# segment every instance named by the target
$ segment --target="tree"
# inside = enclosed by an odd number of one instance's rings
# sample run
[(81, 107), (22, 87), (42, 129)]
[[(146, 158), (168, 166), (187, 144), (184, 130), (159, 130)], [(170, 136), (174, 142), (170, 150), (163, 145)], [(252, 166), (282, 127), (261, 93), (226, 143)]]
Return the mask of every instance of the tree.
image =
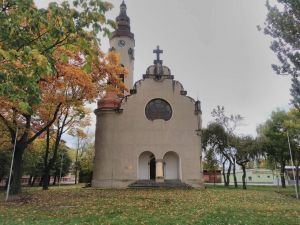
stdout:
[[(20, 179), (22, 174), (22, 158), (27, 147), (42, 134), (51, 127), (56, 120), (62, 107), (66, 102), (61, 98), (66, 92), (62, 94), (61, 90), (69, 90), (59, 85), (66, 84), (69, 88), (73, 83), (66, 80), (82, 80), (95, 84), (93, 89), (83, 89), (79, 92), (90, 90), (85, 99), (92, 98), (91, 93), (99, 93), (105, 79), (117, 80), (116, 75), (120, 70), (112, 72), (116, 67), (107, 64), (111, 56), (105, 57), (100, 50), (97, 35), (101, 30), (108, 34), (108, 25), (114, 25), (113, 21), (106, 20), (104, 14), (112, 8), (111, 4), (97, 0), (88, 0), (74, 1), (74, 8), (65, 2), (60, 5), (52, 2), (47, 9), (39, 9), (35, 7), (32, 0), (9, 0), (0, 2), (0, 94), (0, 118), (10, 135), (11, 144), (17, 138), (16, 148), (14, 160), (12, 188), (11, 193), (16, 194), (21, 191)], [(18, 127), (18, 138), (15, 132)]]
[(264, 33), (269, 36), (273, 38), (271, 48), (277, 56), (277, 57), (281, 65), (272, 65), (273, 69), (280, 75), (290, 75), (292, 79), (291, 94), (292, 98), (291, 103), (298, 109), (300, 109), (300, 83), (299, 79), (300, 71), (300, 51), (299, 53), (300, 45), (300, 2), (296, 0), (277, 0), (278, 4), (273, 6), (268, 3), (268, 0), (266, 5), (268, 10), (269, 11), (265, 22)]
[[(261, 144), (262, 151), (266, 153), (269, 160), (273, 160), (280, 165), (281, 173), (280, 171), (282, 187), (285, 188), (286, 186), (285, 179), (284, 174), (285, 176), (285, 168), (286, 164), (290, 158), (289, 149), (287, 139), (287, 135), (285, 129), (284, 122), (288, 119), (286, 111), (277, 111), (272, 112), (271, 118), (267, 120), (264, 124), (258, 127), (258, 133)], [(295, 143), (292, 141), (292, 147), (295, 148)]]
[(94, 149), (94, 144), (93, 144), (90, 143), (85, 146), (85, 150), (84, 150), (80, 159), (79, 165), (80, 167), (79, 178), (80, 182), (92, 183), (92, 176), (94, 164), (94, 160), (95, 154)]
[(0, 152), (0, 182), (1, 182), (3, 178), (9, 175), (10, 165), (11, 159), (11, 155), (9, 150), (5, 150), (1, 149)]
[(226, 179), (225, 172), (225, 167), (226, 163), (230, 160), (227, 149), (227, 140), (228, 142), (227, 134), (225, 131), (224, 127), (218, 123), (214, 122), (209, 124), (206, 129), (203, 130), (202, 139), (202, 146), (205, 152), (207, 152), (212, 149), (213, 149), (215, 153), (220, 155), (222, 165), (223, 173), (224, 186), (229, 186), (230, 166), (229, 167), (227, 171), (227, 177)]
[(87, 147), (89, 140), (88, 132), (84, 132), (84, 130), (78, 128), (70, 132), (72, 134), (75, 136), (76, 136), (76, 146), (76, 153), (74, 166), (75, 172), (75, 184), (77, 184), (78, 180), (78, 173), (81, 167), (81, 159), (83, 156), (83, 155), (87, 149)]
[(43, 169), (44, 171), (44, 166), (43, 162), (45, 145), (44, 138), (40, 137), (31, 144), (28, 147), (27, 151), (25, 151), (23, 160), (24, 162), (23, 170), (23, 174), (28, 175), (29, 175), (28, 185), (32, 187), (35, 183), (35, 182), (38, 177), (42, 177)]
[(217, 159), (215, 154), (214, 149), (209, 149), (206, 153), (204, 164), (204, 169), (206, 169), (209, 173), (213, 173), (214, 177), (214, 183), (215, 185), (216, 171), (218, 169), (219, 165), (219, 163)]
[[(273, 39), (271, 46), (271, 48), (276, 55), (280, 63), (279, 65), (271, 65), (278, 75), (290, 75), (292, 82), (290, 92), (292, 97), (291, 102), (298, 111), (300, 111), (300, 82), (299, 78), (300, 72), (300, 51), (299, 53), (300, 45), (300, 2), (293, 0), (277, 0), (278, 4), (273, 6), (267, 2), (268, 15), (265, 23), (264, 32), (267, 35), (272, 37)], [(299, 189), (299, 183), (297, 180), (297, 185)], [(297, 166), (297, 173), (300, 174)]]
[(235, 154), (236, 154), (235, 150), (236, 149), (231, 146), (231, 139), (234, 138), (235, 134), (234, 133), (236, 129), (240, 124), (243, 119), (244, 118), (240, 115), (232, 115), (232, 114), (228, 116), (225, 114), (225, 110), (224, 106), (217, 106), (217, 108), (212, 110), (212, 116), (216, 119), (214, 120), (222, 126), (223, 126), (225, 130), (227, 133), (227, 145), (226, 150), (227, 148), (227, 154), (228, 158), (227, 159), (229, 163), (228, 171), (227, 175), (228, 183), (229, 186), (229, 178), (231, 170), (231, 166), (233, 166), (233, 171), (234, 183), (236, 189), (238, 187), (237, 183), (236, 172), (236, 161)]
[(246, 167), (247, 165), (250, 161), (252, 158), (253, 160), (256, 155), (258, 150), (257, 149), (255, 141), (251, 136), (247, 136), (241, 137), (235, 136), (235, 137), (232, 142), (232, 144), (236, 150), (236, 156), (235, 154), (236, 162), (239, 166), (241, 166), (243, 172), (242, 179), (243, 185), (243, 189), (247, 189), (246, 184)]
[(65, 176), (69, 173), (72, 162), (71, 158), (69, 154), (70, 148), (67, 147), (64, 142), (61, 142), (59, 149), (60, 154), (57, 158), (54, 164), (54, 166), (51, 174), (53, 177), (53, 185), (55, 185), (58, 177), (59, 184), (61, 182), (60, 178)]
[(0, 182), (4, 177), (8, 177), (10, 168), (11, 156), (11, 152), (12, 146), (9, 139), (9, 134), (6, 130), (4, 124), (3, 124), (0, 119), (0, 134), (1, 132), (0, 141)]
[(292, 149), (293, 155), (293, 164), (295, 165), (296, 169), (296, 176), (295, 174), (296, 180), (296, 184), (298, 192), (299, 194), (299, 184), (300, 156), (300, 112), (298, 109), (294, 108), (293, 108), (289, 110), (287, 114), (287, 118), (284, 123), (284, 125), (288, 132), (288, 134), (291, 140), (296, 143)]
[[(120, 94), (125, 87), (118, 78), (118, 74), (126, 74), (126, 70), (121, 65), (118, 56), (112, 52), (105, 57), (100, 62), (92, 61), (90, 72), (83, 71), (81, 65), (84, 63), (80, 55), (61, 49), (61, 51), (67, 56), (69, 61), (67, 62), (57, 57), (57, 73), (60, 79), (53, 79), (46, 83), (44, 89), (46, 93), (49, 108), (54, 108), (59, 104), (61, 104), (56, 120), (51, 127), (55, 133), (55, 140), (53, 146), (53, 153), (52, 158), (48, 160), (48, 154), (45, 154), (45, 167), (43, 185), (43, 189), (48, 190), (50, 171), (53, 167), (57, 157), (59, 144), (63, 134), (73, 130), (77, 127), (85, 127), (89, 125), (89, 119), (88, 115), (91, 111), (84, 106), (88, 102), (92, 102), (105, 90), (103, 86), (103, 80), (108, 80), (111, 85), (105, 86), (105, 88)], [(43, 114), (47, 120), (49, 110), (46, 110)], [(50, 145), (47, 145), (46, 151), (49, 151)], [(49, 89), (49, 83), (52, 84), (53, 88)]]

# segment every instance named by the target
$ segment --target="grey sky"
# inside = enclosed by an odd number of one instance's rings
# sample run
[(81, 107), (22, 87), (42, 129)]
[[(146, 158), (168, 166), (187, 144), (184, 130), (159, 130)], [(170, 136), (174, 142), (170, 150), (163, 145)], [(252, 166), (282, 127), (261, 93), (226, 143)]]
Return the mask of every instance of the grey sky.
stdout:
[[(257, 125), (265, 121), (273, 110), (278, 107), (287, 109), (289, 102), (289, 91), (290, 83), (289, 78), (275, 75), (271, 68), (271, 64), (277, 61), (275, 56), (269, 48), (270, 39), (257, 30), (256, 25), (263, 25), (267, 13), (264, 0), (177, 0), (126, 0), (128, 14), (131, 19), (131, 25), (136, 41), (136, 54), (134, 79), (139, 80), (145, 72), (147, 67), (153, 63), (154, 56), (152, 50), (159, 44), (164, 51), (162, 58), (164, 62), (171, 70), (176, 80), (180, 81), (191, 97), (195, 98), (199, 97), (202, 102), (204, 126), (211, 120), (210, 112), (218, 105), (224, 105), (229, 114), (240, 114), (245, 118), (244, 125), (239, 129), (239, 133), (255, 135)], [(121, 0), (109, 0), (116, 6), (107, 16), (113, 19), (118, 15)], [(108, 41), (103, 39), (102, 44), (102, 50), (108, 50)], [(49, 1), (35, 1), (40, 6), (45, 6)]]

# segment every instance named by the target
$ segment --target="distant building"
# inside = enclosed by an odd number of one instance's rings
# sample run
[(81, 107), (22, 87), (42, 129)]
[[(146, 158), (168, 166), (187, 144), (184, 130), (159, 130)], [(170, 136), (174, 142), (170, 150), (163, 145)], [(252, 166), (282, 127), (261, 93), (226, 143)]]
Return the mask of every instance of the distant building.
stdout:
[(205, 183), (222, 183), (222, 175), (221, 170), (212, 171), (204, 170), (203, 171), (203, 178)]
[[(246, 183), (249, 185), (277, 185), (277, 184), (281, 185), (281, 182), (280, 175), (279, 171), (269, 170), (271, 169), (264, 169), (257, 168), (253, 169), (247, 169), (246, 172)], [(236, 176), (238, 184), (242, 184), (242, 180), (243, 172), (242, 170), (238, 170), (237, 172), (236, 170)], [(233, 175), (231, 170), (230, 181), (230, 185), (234, 185), (234, 180)], [(290, 185), (290, 177), (286, 174), (285, 175), (286, 183)], [(222, 183), (223, 181), (223, 175), (222, 177)]]
[[(296, 177), (296, 167), (294, 166), (295, 167), (291, 166), (286, 166), (285, 168), (287, 176), (288, 176), (288, 184), (295, 184), (294, 173), (293, 175), (293, 170), (294, 168), (295, 175)], [(300, 176), (299, 174), (298, 180), (300, 181)]]

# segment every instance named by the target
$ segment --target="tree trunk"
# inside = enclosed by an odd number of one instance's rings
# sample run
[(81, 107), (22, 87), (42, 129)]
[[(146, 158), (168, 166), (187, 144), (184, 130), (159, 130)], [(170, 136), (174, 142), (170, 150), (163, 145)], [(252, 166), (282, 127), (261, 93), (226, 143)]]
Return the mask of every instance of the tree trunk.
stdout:
[(23, 163), (22, 156), (23, 158), (23, 153), (27, 146), (26, 144), (18, 143), (17, 142), (14, 156), (13, 171), (13, 175), (12, 180), (10, 193), (14, 195), (21, 193), (21, 187), (22, 169)]
[(214, 169), (214, 186), (215, 188), (216, 180), (216, 171)]
[(78, 178), (78, 162), (79, 148), (79, 142), (78, 144), (76, 153), (75, 164), (75, 184), (77, 184), (78, 180), (77, 182)]
[(224, 186), (229, 187), (230, 183), (230, 176), (231, 168), (232, 164), (230, 160), (229, 162), (229, 166), (227, 170), (227, 178), (226, 185)]
[(90, 180), (89, 182), (92, 186), (93, 174), (93, 170), (90, 175)]
[(31, 184), (33, 176), (31, 174), (28, 180), (28, 184), (26, 185), (31, 186)]
[(40, 178), (39, 185), (37, 186), (41, 187), (43, 183), (44, 177), (44, 175)]
[(68, 116), (68, 112), (64, 117), (61, 127), (59, 124), (59, 119), (58, 121), (56, 135), (55, 143), (53, 149), (53, 153), (52, 157), (47, 164), (49, 152), (50, 146), (50, 131), (48, 127), (47, 131), (46, 144), (47, 144), (46, 148), (46, 152), (44, 161), (45, 167), (45, 178), (43, 184), (43, 190), (48, 190), (49, 185), (50, 181), (50, 173), (51, 169), (53, 169), (55, 162), (57, 158), (57, 154), (58, 152), (59, 146), (63, 132), (64, 127), (66, 124), (66, 120)]
[(77, 184), (78, 174), (78, 170), (76, 165), (75, 167), (75, 184)]
[(34, 176), (32, 182), (31, 183), (31, 187), (33, 187), (35, 183), (37, 176)]
[(43, 186), (42, 184), (43, 190), (48, 190), (49, 188), (50, 174), (50, 170), (49, 166), (47, 166), (44, 171), (43, 182)]
[(44, 165), (43, 182), (43, 190), (48, 190), (49, 184), (50, 169), (48, 163), (48, 159), (50, 148), (50, 130), (48, 127), (46, 134), (46, 146), (44, 158)]
[(233, 159), (233, 170), (234, 184), (235, 188), (238, 188), (237, 180), (236, 175), (236, 166), (235, 159)]
[(286, 184), (284, 174), (285, 176), (285, 163), (283, 160), (281, 163), (281, 173), (280, 171), (281, 180), (282, 188), (286, 188)]
[(246, 169), (245, 165), (241, 165), (242, 167), (243, 172), (242, 179), (243, 185), (243, 189), (247, 189), (246, 184)]
[(55, 173), (53, 181), (53, 185), (56, 185), (57, 175)]
[(9, 179), (10, 178), (7, 178), (5, 184), (5, 190), (7, 190)]
[(298, 161), (296, 165), (296, 187), (299, 194), (299, 171), (300, 161)]
[(223, 176), (224, 186), (226, 186), (227, 182), (225, 172), (225, 165), (227, 160), (226, 160), (221, 164), (223, 165), (222, 172), (223, 172)]

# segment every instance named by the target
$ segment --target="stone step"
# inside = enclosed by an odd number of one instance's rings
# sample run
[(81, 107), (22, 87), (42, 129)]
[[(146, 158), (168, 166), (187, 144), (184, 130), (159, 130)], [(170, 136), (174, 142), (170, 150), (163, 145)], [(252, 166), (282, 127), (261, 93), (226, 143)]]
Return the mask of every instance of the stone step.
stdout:
[(173, 188), (186, 189), (190, 189), (193, 187), (189, 185), (180, 181), (181, 180), (166, 180), (163, 182), (156, 182), (153, 180), (137, 180), (137, 181), (129, 185), (128, 187), (134, 189), (153, 188)]

